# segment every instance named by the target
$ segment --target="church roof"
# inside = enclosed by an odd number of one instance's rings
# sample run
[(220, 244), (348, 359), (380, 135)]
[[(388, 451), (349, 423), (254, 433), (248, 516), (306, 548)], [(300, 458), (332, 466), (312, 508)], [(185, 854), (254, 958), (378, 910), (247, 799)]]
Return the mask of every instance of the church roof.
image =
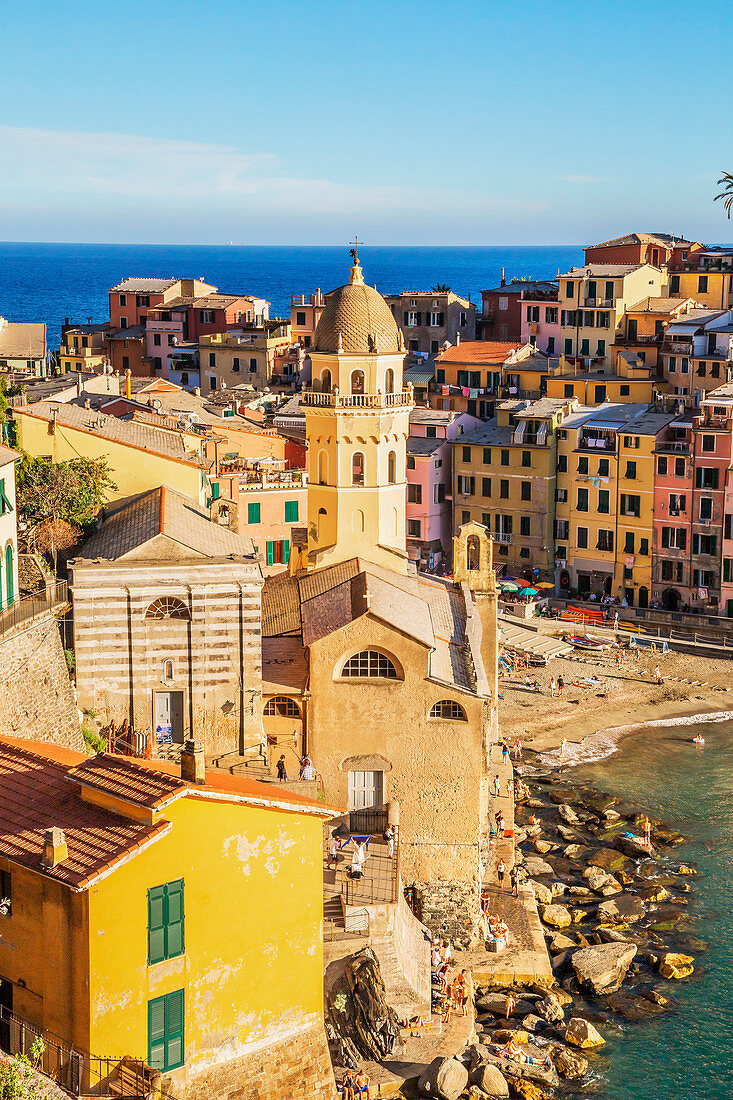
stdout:
[(263, 656), (266, 648), (265, 638), (283, 634), (301, 635), (303, 645), (307, 647), (368, 613), (395, 629), (413, 638), (430, 649), (430, 674), (432, 678), (471, 692), (477, 692), (475, 665), (480, 658), (472, 652), (472, 642), (466, 631), (467, 615), (462, 592), (447, 580), (423, 574), (404, 576), (362, 559), (355, 558), (297, 577), (281, 574), (266, 578), (262, 593)]
[(350, 282), (327, 294), (326, 304), (316, 329), (314, 340), (314, 351), (362, 355), (378, 353), (395, 354), (404, 353), (404, 344), (401, 333), (386, 302), (376, 289), (364, 284), (360, 266), (357, 261), (352, 269)]

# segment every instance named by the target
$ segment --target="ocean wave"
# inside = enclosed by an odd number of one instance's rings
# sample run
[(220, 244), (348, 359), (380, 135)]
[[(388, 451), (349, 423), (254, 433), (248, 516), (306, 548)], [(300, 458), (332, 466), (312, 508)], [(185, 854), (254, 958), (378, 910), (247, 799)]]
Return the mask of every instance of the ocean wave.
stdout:
[(733, 720), (733, 710), (720, 712), (700, 713), (666, 719), (652, 719), (603, 729), (585, 737), (581, 742), (567, 742), (563, 756), (559, 748), (540, 754), (539, 758), (544, 764), (572, 767), (595, 763), (608, 757), (617, 751), (622, 737), (632, 731), (650, 727), (676, 727)]

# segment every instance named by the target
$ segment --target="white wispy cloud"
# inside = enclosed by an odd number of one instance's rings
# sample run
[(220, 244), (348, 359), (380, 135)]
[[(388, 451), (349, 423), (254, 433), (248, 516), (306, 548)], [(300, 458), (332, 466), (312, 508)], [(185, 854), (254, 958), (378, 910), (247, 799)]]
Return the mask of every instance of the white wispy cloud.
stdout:
[(557, 178), (561, 181), (581, 185), (590, 184), (600, 182), (600, 178), (595, 176), (578, 174), (570, 174), (566, 175), (562, 175)]

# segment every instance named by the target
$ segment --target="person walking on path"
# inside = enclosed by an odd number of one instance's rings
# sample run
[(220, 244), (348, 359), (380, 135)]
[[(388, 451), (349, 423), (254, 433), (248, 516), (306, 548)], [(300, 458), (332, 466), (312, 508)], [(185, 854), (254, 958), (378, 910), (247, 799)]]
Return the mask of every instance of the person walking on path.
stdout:
[(664, 682), (659, 665), (656, 665), (654, 673), (657, 685), (661, 686)]
[(550, 690), (551, 698), (554, 698), (556, 691), (556, 681), (553, 675), (550, 682)]
[(562, 676), (563, 675), (559, 675), (557, 683), (559, 696), (562, 697), (564, 686), (564, 680)]
[(644, 815), (641, 820), (645, 845), (650, 846), (651, 842), (650, 836), (651, 824), (647, 815)]
[(560, 746), (560, 758), (563, 759), (565, 758), (565, 755), (567, 743), (567, 738), (562, 738)]
[(513, 756), (515, 760), (520, 760), (522, 753), (522, 747), (521, 742), (519, 738), (515, 738), (512, 748), (513, 750)]
[(508, 1020), (511, 1016), (516, 1006), (516, 1001), (511, 992), (508, 992), (506, 996), (505, 1007), (505, 1018)]
[(281, 782), (287, 781), (287, 773), (284, 753), (277, 761), (277, 779)]
[(498, 774), (494, 777), (494, 795), (498, 797), (500, 794), (500, 778)]
[(518, 869), (515, 864), (510, 871), (510, 879), (512, 896), (518, 899)]
[(337, 837), (332, 834), (329, 843), (329, 857), (327, 867), (327, 869), (330, 869), (332, 865), (338, 869), (338, 853), (340, 845)]
[(503, 883), (506, 871), (506, 865), (504, 862), (503, 858), (500, 857), (497, 867), (497, 874), (499, 887), (500, 891), (503, 890)]
[(501, 745), (502, 749), (502, 763), (506, 764), (509, 757), (509, 747), (506, 741), (502, 741)]
[(619, 628), (619, 616), (617, 611), (616, 613), (615, 611), (613, 628), (615, 632), (617, 632)]
[(383, 838), (386, 842), (388, 851), (387, 853), (390, 858), (394, 856), (394, 844), (395, 832), (393, 824), (388, 824), (383, 833)]

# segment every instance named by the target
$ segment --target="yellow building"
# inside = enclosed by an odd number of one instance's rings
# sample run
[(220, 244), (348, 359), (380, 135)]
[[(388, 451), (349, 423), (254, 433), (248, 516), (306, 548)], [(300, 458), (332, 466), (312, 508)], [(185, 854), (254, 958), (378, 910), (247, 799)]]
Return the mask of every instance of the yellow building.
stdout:
[(661, 270), (648, 264), (589, 264), (581, 268), (574, 268), (560, 277), (559, 292), (561, 331), (560, 350), (564, 356), (587, 360), (594, 365), (612, 366), (611, 349), (627, 308), (650, 296), (659, 297), (666, 282), (666, 274)]
[(548, 397), (569, 399), (575, 397), (582, 405), (593, 406), (605, 403), (652, 403), (656, 392), (665, 388), (664, 382), (657, 377), (656, 371), (634, 352), (612, 349), (615, 359), (614, 368), (600, 366), (595, 369), (588, 369), (575, 359), (567, 360), (561, 357), (557, 371), (548, 375), (546, 381), (546, 392)]
[(733, 307), (733, 253), (729, 250), (696, 251), (693, 258), (671, 263), (669, 267), (669, 294), (673, 297), (692, 298), (701, 306), (714, 309), (727, 309)]
[(0, 609), (11, 606), (16, 601), (18, 590), (17, 518), (16, 513), (15, 466), (22, 456), (0, 443)]
[(110, 323), (63, 326), (62, 339), (59, 355), (61, 369), (65, 374), (72, 371), (101, 373), (110, 364), (109, 343)]
[(250, 330), (233, 330), (201, 336), (199, 340), (199, 353), (202, 390), (206, 392), (248, 384), (261, 389), (269, 384), (275, 374), (279, 374), (282, 367), (277, 365), (292, 342), (289, 322), (263, 322), (262, 327)]
[(635, 304), (628, 307), (616, 335), (614, 346), (617, 352), (633, 355), (654, 370), (660, 365), (659, 352), (665, 332), (669, 324), (681, 318), (692, 309), (697, 308), (698, 304), (694, 299), (665, 296), (648, 296)]
[[(404, 340), (386, 303), (378, 292), (364, 283), (361, 267), (355, 259), (349, 283), (330, 294), (316, 332), (312, 352), (312, 388), (303, 392), (310, 466), (308, 499), (307, 564), (308, 569), (359, 556), (406, 574), (407, 568), (406, 533), (406, 441), (409, 434), (409, 416), (414, 405), (411, 385), (403, 388)], [(302, 554), (290, 555), (293, 571), (301, 567)]]
[(108, 503), (121, 502), (161, 485), (167, 485), (200, 504), (205, 503), (209, 487), (207, 465), (202, 457), (203, 438), (192, 433), (160, 429), (144, 424), (126, 421), (74, 405), (40, 400), (32, 405), (13, 408), (19, 448), (36, 458), (46, 458), (55, 462), (67, 461), (81, 456), (89, 458), (106, 458), (116, 488), (109, 490), (107, 498)]
[(202, 752), (189, 741), (179, 766), (106, 755), (89, 758), (59, 746), (1, 738), (0, 767), (4, 789), (0, 851), (3, 903), (0, 974), (4, 1034), (11, 1052), (20, 1049), (22, 1021), (45, 1035), (51, 1065), (59, 1038), (64, 1044), (62, 1083), (73, 1092), (111, 1082), (128, 1095), (145, 1096), (157, 1082), (179, 1100), (236, 1095), (246, 1100), (286, 1096), (331, 1100), (334, 1085), (323, 1022), (322, 893), (322, 823), (340, 811), (273, 786), (204, 769)]
[(567, 417), (578, 406), (575, 400), (545, 398), (535, 401), (509, 400), (498, 406), (497, 417), (453, 441), (453, 498), (454, 530), (469, 522), (478, 522), (492, 532), (498, 561), (506, 560), (509, 573), (535, 570), (536, 579), (554, 579), (554, 507), (557, 483), (557, 432)]

